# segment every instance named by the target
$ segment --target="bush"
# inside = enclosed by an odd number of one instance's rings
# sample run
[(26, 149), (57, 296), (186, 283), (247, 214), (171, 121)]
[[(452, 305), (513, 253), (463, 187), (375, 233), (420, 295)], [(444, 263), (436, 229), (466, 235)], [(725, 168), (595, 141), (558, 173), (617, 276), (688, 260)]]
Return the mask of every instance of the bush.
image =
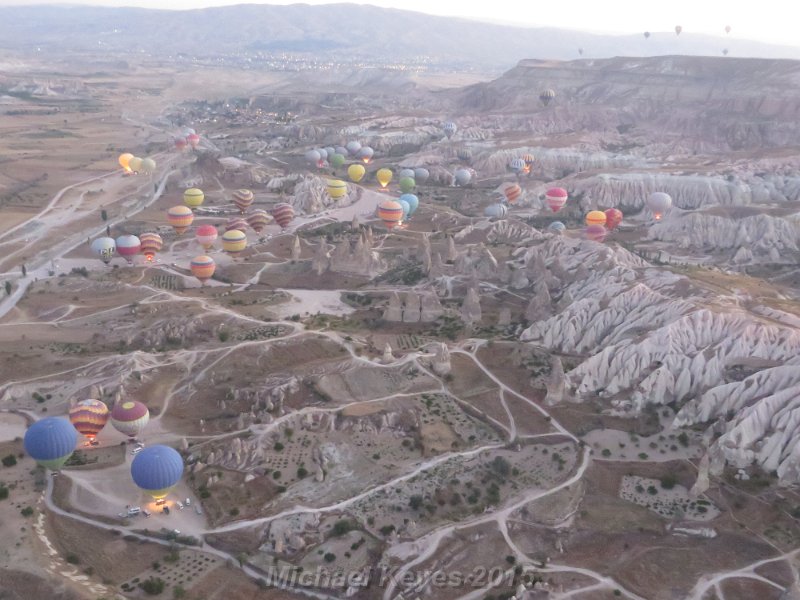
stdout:
[(6, 486), (0, 485), (0, 500), (8, 499), (9, 495), (9, 490)]
[(139, 583), (138, 587), (142, 590), (149, 595), (159, 595), (164, 591), (165, 587), (165, 582), (160, 578), (155, 578), (151, 576), (149, 579), (143, 582)]
[(652, 495), (656, 495), (658, 492), (658, 491), (655, 487), (655, 486), (650, 485), (652, 486), (648, 486), (647, 490), (648, 494)]
[(233, 517), (234, 517), (238, 516), (240, 512), (238, 508), (236, 507), (229, 509), (229, 515)]
[(611, 456), (611, 452), (608, 448), (604, 448), (601, 453), (603, 457), (609, 457)]
[(32, 507), (28, 506), (24, 508), (21, 511), (22, 516), (27, 517), (31, 516), (34, 514), (34, 510)]
[(225, 330), (220, 330), (218, 333), (218, 337), (219, 341), (224, 343), (225, 342), (229, 339), (229, 332)]
[(80, 562), (80, 558), (74, 553), (68, 553), (65, 558), (66, 562), (70, 564), (79, 564)]
[(409, 506), (414, 510), (418, 510), (421, 508), (423, 501), (423, 497), (420, 495), (412, 495), (409, 500)]
[(301, 466), (297, 470), (297, 475), (298, 479), (301, 479), (305, 478), (308, 474), (308, 472), (306, 468)]
[(670, 473), (663, 476), (660, 480), (660, 484), (663, 489), (671, 489), (677, 484), (677, 479), (675, 475)]
[(344, 535), (356, 528), (356, 524), (351, 521), (346, 519), (339, 519), (334, 525), (332, 529), (332, 536), (339, 537)]
[(324, 555), (324, 560), (329, 563), (334, 562), (336, 559), (336, 555), (330, 552), (329, 552)]
[(177, 585), (173, 587), (173, 598), (177, 599), (184, 598), (186, 594), (186, 593), (185, 589), (181, 586)]
[(281, 471), (277, 470), (275, 470), (272, 475), (275, 480), (281, 479), (282, 475)]
[(685, 447), (689, 447), (689, 440), (688, 436), (686, 432), (682, 432), (678, 435), (677, 439), (680, 444)]
[(17, 464), (17, 460), (15, 456), (13, 454), (9, 454), (2, 459), (2, 463), (4, 467), (11, 467)]
[(284, 445), (280, 442), (276, 442), (273, 447), (273, 449), (277, 452), (279, 452), (283, 450), (284, 449)]

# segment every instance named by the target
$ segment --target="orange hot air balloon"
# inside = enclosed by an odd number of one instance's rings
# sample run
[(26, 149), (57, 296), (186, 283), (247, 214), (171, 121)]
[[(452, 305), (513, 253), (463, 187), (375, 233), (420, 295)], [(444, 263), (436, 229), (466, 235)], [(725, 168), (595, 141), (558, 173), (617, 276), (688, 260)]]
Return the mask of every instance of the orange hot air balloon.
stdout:
[(254, 196), (252, 191), (245, 189), (239, 189), (234, 192), (233, 197), (233, 201), (242, 214), (244, 214), (245, 210), (251, 206), (254, 200)]
[(606, 227), (609, 231), (613, 231), (621, 222), (623, 218), (623, 213), (618, 209), (614, 208), (610, 208), (605, 211), (606, 219)]
[(192, 274), (203, 284), (212, 277), (215, 271), (216, 267), (215, 261), (211, 257), (204, 255), (200, 255), (191, 260), (190, 267)]
[(124, 170), (126, 172), (131, 172), (129, 165), (130, 161), (134, 158), (134, 155), (130, 153), (124, 153), (119, 156), (118, 161), (120, 165)]
[(190, 208), (184, 205), (175, 205), (167, 211), (167, 215), (168, 221), (175, 231), (177, 235), (182, 235), (191, 225), (194, 219), (194, 214)]
[(147, 261), (152, 262), (157, 252), (159, 252), (163, 245), (163, 241), (160, 235), (152, 232), (148, 232), (139, 236), (142, 254), (146, 257)]
[(595, 210), (588, 213), (585, 218), (585, 222), (587, 226), (594, 225), (605, 225), (606, 221), (606, 215), (604, 212)]
[(271, 218), (265, 210), (261, 209), (256, 209), (247, 215), (246, 219), (249, 226), (257, 233), (261, 233), (271, 220)]
[(400, 225), (402, 221), (404, 213), (402, 206), (398, 201), (388, 199), (381, 202), (378, 207), (378, 216), (383, 222), (387, 229), (391, 230)]
[(503, 191), (505, 197), (508, 203), (513, 205), (519, 200), (522, 195), (522, 189), (517, 183), (506, 186)]
[(69, 409), (69, 419), (72, 424), (79, 433), (85, 436), (90, 440), (94, 440), (96, 436), (104, 427), (108, 421), (110, 416), (110, 412), (106, 404), (99, 400), (93, 399), (89, 399), (78, 402)]

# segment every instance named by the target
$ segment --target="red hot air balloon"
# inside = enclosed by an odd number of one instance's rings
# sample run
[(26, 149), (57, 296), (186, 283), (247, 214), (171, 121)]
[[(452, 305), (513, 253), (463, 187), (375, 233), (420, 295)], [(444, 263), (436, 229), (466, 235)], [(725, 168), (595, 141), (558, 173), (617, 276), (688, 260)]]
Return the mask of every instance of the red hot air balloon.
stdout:
[(192, 133), (187, 136), (186, 140), (188, 143), (192, 148), (196, 148), (199, 144), (200, 140), (200, 136), (196, 133)]
[(546, 193), (546, 201), (551, 211), (555, 213), (560, 211), (563, 208), (567, 201), (568, 195), (566, 190), (562, 188), (557, 187), (549, 189)]
[(138, 254), (141, 250), (141, 243), (139, 237), (132, 235), (124, 235), (117, 238), (116, 243), (117, 252), (120, 256), (124, 257), (129, 264), (132, 264), (134, 256)]
[(614, 231), (621, 222), (623, 218), (623, 213), (618, 209), (614, 208), (610, 208), (605, 211), (606, 219), (606, 226), (609, 231)]
[(272, 215), (278, 225), (283, 229), (285, 229), (293, 219), (295, 214), (292, 205), (285, 203), (279, 203), (272, 208)]

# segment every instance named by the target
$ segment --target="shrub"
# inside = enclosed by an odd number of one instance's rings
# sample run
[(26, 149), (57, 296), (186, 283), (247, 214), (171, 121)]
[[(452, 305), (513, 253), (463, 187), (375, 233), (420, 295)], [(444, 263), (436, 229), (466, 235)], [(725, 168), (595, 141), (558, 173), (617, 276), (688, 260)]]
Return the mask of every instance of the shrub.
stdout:
[(34, 510), (31, 506), (27, 506), (21, 510), (21, 512), (22, 516), (27, 517), (31, 516), (34, 514)]
[(15, 456), (13, 454), (9, 454), (2, 459), (2, 463), (4, 467), (11, 467), (17, 464), (17, 460)]
[(165, 587), (165, 582), (160, 578), (155, 578), (151, 576), (150, 578), (143, 582), (139, 583), (138, 587), (142, 590), (149, 595), (159, 595), (164, 591)]
[(330, 563), (335, 561), (336, 559), (336, 555), (330, 552), (328, 552), (323, 557), (326, 562)]
[(70, 564), (79, 564), (80, 562), (80, 558), (74, 553), (68, 553), (65, 558), (66, 562)]
[(670, 473), (663, 476), (660, 480), (660, 484), (663, 489), (671, 489), (677, 484), (677, 479), (675, 475)]
[(297, 470), (297, 477), (300, 479), (305, 478), (308, 474), (308, 472), (306, 468), (301, 466)]
[(332, 529), (332, 536), (339, 537), (344, 535), (355, 529), (355, 525), (352, 521), (345, 519), (339, 519), (334, 525)]

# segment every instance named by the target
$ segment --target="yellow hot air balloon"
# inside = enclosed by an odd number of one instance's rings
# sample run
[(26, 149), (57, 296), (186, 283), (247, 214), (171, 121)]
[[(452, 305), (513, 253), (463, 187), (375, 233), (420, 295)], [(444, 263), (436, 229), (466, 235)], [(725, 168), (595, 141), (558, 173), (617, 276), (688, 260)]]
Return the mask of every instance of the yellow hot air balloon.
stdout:
[(586, 226), (595, 225), (605, 225), (607, 220), (607, 216), (603, 211), (594, 210), (587, 213), (585, 220)]
[(347, 193), (347, 185), (345, 181), (339, 180), (328, 180), (327, 190), (329, 194), (332, 199), (338, 199), (344, 197)]
[(120, 165), (126, 172), (130, 172), (131, 170), (129, 166), (130, 160), (135, 156), (130, 153), (124, 153), (119, 156), (118, 161)]
[(129, 169), (137, 173), (141, 171), (143, 166), (143, 159), (135, 156), (129, 160), (128, 165)]
[(247, 238), (244, 232), (237, 229), (233, 229), (225, 232), (222, 236), (222, 247), (225, 252), (232, 256), (236, 256), (246, 248), (247, 244)]
[(365, 167), (360, 164), (353, 164), (348, 167), (348, 176), (350, 180), (356, 183), (360, 182), (364, 176), (366, 172)]
[(391, 170), (387, 168), (383, 168), (378, 170), (376, 174), (376, 178), (378, 181), (382, 188), (386, 188), (392, 179), (393, 174)]
[(190, 188), (185, 191), (183, 197), (185, 206), (192, 208), (196, 208), (202, 205), (204, 201), (204, 193), (201, 189), (197, 188)]
[(156, 163), (153, 159), (148, 157), (141, 161), (141, 171), (146, 174), (150, 174), (154, 172), (156, 167)]

